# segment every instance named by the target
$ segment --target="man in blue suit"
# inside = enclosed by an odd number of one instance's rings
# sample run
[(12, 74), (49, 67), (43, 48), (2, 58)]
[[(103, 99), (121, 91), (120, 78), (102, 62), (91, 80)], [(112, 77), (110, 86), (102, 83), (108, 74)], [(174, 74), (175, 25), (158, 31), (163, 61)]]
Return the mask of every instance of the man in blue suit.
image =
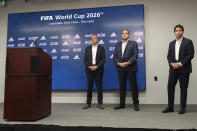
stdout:
[(169, 45), (168, 53), (167, 57), (170, 69), (169, 71), (168, 84), (168, 106), (165, 110), (161, 111), (164, 113), (173, 112), (174, 110), (174, 97), (175, 87), (178, 80), (179, 80), (180, 86), (180, 94), (181, 98), (180, 103), (180, 109), (178, 113), (180, 114), (184, 114), (186, 111), (187, 91), (188, 86), (189, 82), (189, 77), (192, 70), (191, 60), (193, 59), (194, 55), (194, 48), (192, 40), (188, 39), (184, 37), (183, 38), (184, 28), (182, 25), (176, 25), (174, 28), (174, 33), (176, 37), (176, 40), (173, 40)]
[(134, 41), (130, 41), (129, 38), (129, 31), (127, 30), (122, 30), (122, 42), (117, 43), (115, 47), (115, 49), (113, 57), (116, 67), (117, 65), (117, 70), (119, 77), (120, 95), (120, 104), (117, 106), (113, 108), (116, 109), (120, 109), (125, 108), (126, 87), (127, 78), (128, 78), (132, 92), (132, 96), (134, 108), (135, 111), (139, 111), (139, 106), (138, 93), (138, 89), (136, 79), (137, 66), (138, 50), (138, 46), (136, 42)]
[(96, 34), (93, 34), (91, 38), (92, 42), (92, 45), (87, 47), (85, 51), (84, 60), (85, 67), (87, 78), (88, 83), (87, 98), (86, 104), (83, 107), (83, 109), (87, 109), (91, 107), (92, 95), (92, 91), (94, 82), (95, 80), (97, 88), (98, 94), (98, 104), (100, 109), (104, 109), (103, 100), (102, 82), (104, 69), (105, 55), (105, 50), (103, 46), (98, 45), (98, 38)]

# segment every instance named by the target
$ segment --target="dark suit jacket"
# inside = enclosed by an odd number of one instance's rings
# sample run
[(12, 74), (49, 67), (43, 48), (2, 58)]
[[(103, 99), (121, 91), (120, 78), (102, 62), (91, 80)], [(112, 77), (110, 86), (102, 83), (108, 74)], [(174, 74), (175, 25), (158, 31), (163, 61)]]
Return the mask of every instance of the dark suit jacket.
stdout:
[[(122, 58), (122, 42), (117, 43), (115, 47), (115, 50), (113, 56), (114, 61), (117, 67), (117, 71), (124, 71), (126, 70), (137, 71), (137, 65), (138, 51), (138, 47), (137, 42), (133, 41), (131, 41), (129, 40), (125, 48), (124, 54)], [(125, 68), (117, 66), (118, 61), (119, 62), (128, 62), (132, 63), (127, 67), (123, 67)]]
[[(104, 47), (100, 46), (99, 44), (97, 48), (96, 60), (96, 64), (98, 67), (97, 71), (102, 72), (104, 71), (105, 53), (105, 51)], [(89, 70), (88, 67), (93, 65), (92, 62), (92, 46), (88, 46), (85, 51), (84, 59), (84, 63), (86, 68), (86, 72), (91, 72), (90, 68)]]
[[(180, 46), (179, 53), (179, 60), (178, 60), (182, 65), (181, 69), (180, 67), (181, 72), (186, 73), (190, 73), (192, 72), (192, 68), (191, 61), (194, 56), (194, 48), (192, 40), (188, 39), (184, 37), (183, 38)], [(171, 42), (170, 42), (169, 46), (168, 53), (167, 57), (169, 64), (170, 65), (170, 63), (174, 63), (175, 61), (175, 48), (176, 40), (175, 40)], [(172, 70), (174, 69), (170, 66), (170, 70)]]

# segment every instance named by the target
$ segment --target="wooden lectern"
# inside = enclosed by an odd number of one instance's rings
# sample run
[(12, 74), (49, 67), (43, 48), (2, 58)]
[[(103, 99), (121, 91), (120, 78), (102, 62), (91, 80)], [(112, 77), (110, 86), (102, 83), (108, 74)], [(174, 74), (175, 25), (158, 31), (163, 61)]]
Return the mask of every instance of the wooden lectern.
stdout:
[(36, 48), (7, 48), (6, 75), (5, 83), (4, 114), (4, 119), (7, 120), (33, 121), (38, 120), (51, 114), (51, 97), (52, 75), (52, 61), (51, 57), (40, 48), (34, 47)]

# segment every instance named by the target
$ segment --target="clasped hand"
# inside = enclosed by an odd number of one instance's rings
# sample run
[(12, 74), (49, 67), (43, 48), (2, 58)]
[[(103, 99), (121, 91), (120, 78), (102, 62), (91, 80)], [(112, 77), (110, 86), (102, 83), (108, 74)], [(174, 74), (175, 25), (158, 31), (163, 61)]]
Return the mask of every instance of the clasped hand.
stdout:
[(121, 63), (117, 63), (118, 66), (122, 67), (126, 67), (131, 64), (130, 63), (130, 62), (125, 62)]
[(179, 69), (181, 67), (180, 63), (171, 63), (171, 65), (173, 68), (174, 69)]
[(98, 68), (98, 66), (89, 66), (88, 68), (92, 71), (96, 71)]

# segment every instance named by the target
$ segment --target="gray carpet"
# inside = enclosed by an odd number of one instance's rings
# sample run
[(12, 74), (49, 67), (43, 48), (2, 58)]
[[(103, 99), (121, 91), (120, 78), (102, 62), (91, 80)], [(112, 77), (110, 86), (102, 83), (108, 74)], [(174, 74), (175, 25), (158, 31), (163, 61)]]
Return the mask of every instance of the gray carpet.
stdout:
[(178, 109), (177, 105), (175, 108), (175, 112), (166, 114), (160, 113), (167, 105), (140, 105), (140, 111), (138, 112), (134, 111), (132, 105), (126, 105), (126, 109), (116, 110), (112, 108), (116, 105), (112, 105), (108, 104), (104, 106), (107, 107), (103, 110), (98, 108), (97, 104), (93, 104), (91, 108), (85, 110), (80, 108), (84, 105), (82, 104), (52, 104), (52, 113), (50, 116), (35, 122), (25, 122), (3, 121), (3, 104), (0, 104), (0, 123), (3, 124), (44, 124), (49, 125), (54, 124), (52, 125), (71, 126), (91, 126), (91, 127), (95, 126), (110, 127), (133, 128), (148, 128), (171, 129), (188, 129), (197, 128), (197, 105), (188, 105), (187, 113), (182, 115), (177, 114)]

